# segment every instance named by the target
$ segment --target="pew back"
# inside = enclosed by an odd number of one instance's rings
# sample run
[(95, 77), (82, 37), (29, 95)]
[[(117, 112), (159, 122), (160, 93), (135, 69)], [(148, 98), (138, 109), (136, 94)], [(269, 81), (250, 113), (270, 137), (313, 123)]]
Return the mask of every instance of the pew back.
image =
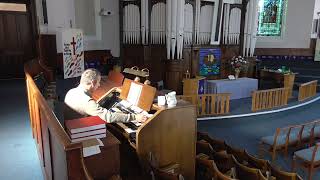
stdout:
[(81, 162), (83, 161), (81, 153), (82, 149), (82, 145), (78, 143), (72, 144), (69, 137), (55, 115), (36, 85), (33, 79), (33, 76), (42, 71), (41, 66), (39, 66), (38, 61), (30, 61), (24, 66), (25, 74), (27, 91), (29, 111), (32, 134), (37, 146), (40, 161), (44, 174), (44, 178), (48, 180), (55, 179), (81, 179), (85, 180), (87, 172), (85, 172), (86, 169)]

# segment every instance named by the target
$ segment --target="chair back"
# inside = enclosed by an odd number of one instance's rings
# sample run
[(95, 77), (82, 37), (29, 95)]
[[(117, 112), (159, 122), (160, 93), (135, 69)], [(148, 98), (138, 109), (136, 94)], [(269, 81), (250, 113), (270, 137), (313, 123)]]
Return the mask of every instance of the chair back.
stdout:
[(247, 157), (247, 161), (249, 166), (255, 168), (259, 169), (263, 172), (261, 173), (267, 173), (265, 172), (270, 171), (270, 167), (268, 161), (263, 159), (258, 158), (251, 155), (246, 151), (245, 150), (245, 154)]
[(302, 180), (302, 178), (296, 173), (291, 173), (283, 171), (281, 171), (281, 170), (277, 168), (272, 165), (270, 165), (271, 169), (271, 175), (277, 179), (286, 180)]
[(210, 144), (206, 141), (197, 141), (196, 144), (196, 154), (198, 154), (202, 153), (208, 155), (210, 158), (214, 152), (215, 152)]
[(217, 152), (226, 150), (225, 145), (225, 141), (217, 139), (210, 137), (207, 133), (199, 132), (197, 134), (197, 139), (200, 140), (204, 140), (208, 142), (212, 147), (216, 152), (217, 150)]
[(155, 180), (182, 180), (184, 179), (182, 175), (175, 173), (169, 173), (161, 170), (157, 168), (152, 167), (152, 173), (151, 171), (152, 177), (152, 179)]
[(197, 173), (199, 173), (202, 175), (198, 176), (198, 179), (205, 180), (213, 180), (211, 179), (218, 180), (234, 180), (234, 179), (225, 175), (221, 172), (220, 172), (215, 163), (213, 160), (209, 160), (201, 159), (197, 158), (197, 167), (199, 168), (197, 171)]
[(287, 147), (289, 145), (296, 144), (300, 142), (303, 130), (303, 125), (294, 125), (289, 127), (289, 131), (286, 138), (286, 143)]
[(304, 123), (302, 128), (302, 132), (300, 141), (303, 145), (303, 143), (307, 143), (312, 144), (314, 139), (314, 133), (315, 125), (318, 123), (314, 122), (310, 122), (308, 123)]
[(244, 163), (242, 162), (247, 162), (247, 155), (246, 157), (245, 152), (243, 149), (239, 149), (229, 146), (231, 145), (225, 144), (226, 149), (228, 154), (232, 154), (239, 162)]
[(218, 167), (218, 168), (222, 173), (226, 173), (227, 172), (233, 168), (235, 166), (232, 159), (231, 155), (226, 153), (227, 152), (216, 152), (212, 154), (212, 158), (215, 162)]
[(236, 175), (237, 179), (244, 180), (267, 180), (267, 178), (266, 178), (262, 175), (261, 171), (255, 168), (250, 168), (238, 162), (234, 156), (232, 156), (233, 160), (235, 164), (236, 170)]

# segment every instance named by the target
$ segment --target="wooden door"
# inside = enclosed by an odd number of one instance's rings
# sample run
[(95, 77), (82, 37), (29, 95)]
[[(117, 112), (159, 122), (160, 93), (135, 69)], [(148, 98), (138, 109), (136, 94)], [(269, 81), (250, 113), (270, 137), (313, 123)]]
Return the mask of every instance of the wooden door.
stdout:
[(0, 10), (0, 79), (23, 78), (24, 74), (23, 66), (26, 61), (30, 60), (36, 56), (35, 41), (32, 29), (31, 14), (27, 8), (26, 12), (16, 11), (6, 11)]

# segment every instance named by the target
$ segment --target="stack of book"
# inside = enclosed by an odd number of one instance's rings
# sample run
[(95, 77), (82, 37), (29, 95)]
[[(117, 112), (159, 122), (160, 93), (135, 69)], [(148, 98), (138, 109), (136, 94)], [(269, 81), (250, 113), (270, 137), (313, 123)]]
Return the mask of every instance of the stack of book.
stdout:
[(107, 123), (99, 117), (97, 116), (91, 116), (89, 117), (80, 118), (78, 119), (66, 120), (65, 124), (66, 126), (67, 132), (71, 138), (72, 142), (77, 142), (89, 139), (98, 138), (102, 138), (106, 137), (106, 127), (105, 123)]

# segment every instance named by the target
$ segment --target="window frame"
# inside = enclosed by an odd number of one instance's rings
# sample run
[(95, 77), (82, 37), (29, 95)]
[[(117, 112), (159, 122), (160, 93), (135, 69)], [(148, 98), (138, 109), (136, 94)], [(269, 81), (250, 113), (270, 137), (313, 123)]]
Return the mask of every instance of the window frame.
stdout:
[[(273, 35), (260, 35), (259, 32), (259, 25), (258, 23), (257, 30), (257, 35), (256, 35), (259, 40), (262, 40), (268, 42), (268, 41), (271, 42), (282, 40), (285, 38), (286, 34), (286, 30), (287, 12), (287, 8), (288, 0), (283, 0), (283, 4), (284, 4), (282, 7), (282, 12), (283, 10), (281, 24), (280, 34), (279, 36)], [(265, 0), (259, 0), (258, 4), (261, 1), (267, 1)], [(260, 18), (260, 16), (257, 17)]]

